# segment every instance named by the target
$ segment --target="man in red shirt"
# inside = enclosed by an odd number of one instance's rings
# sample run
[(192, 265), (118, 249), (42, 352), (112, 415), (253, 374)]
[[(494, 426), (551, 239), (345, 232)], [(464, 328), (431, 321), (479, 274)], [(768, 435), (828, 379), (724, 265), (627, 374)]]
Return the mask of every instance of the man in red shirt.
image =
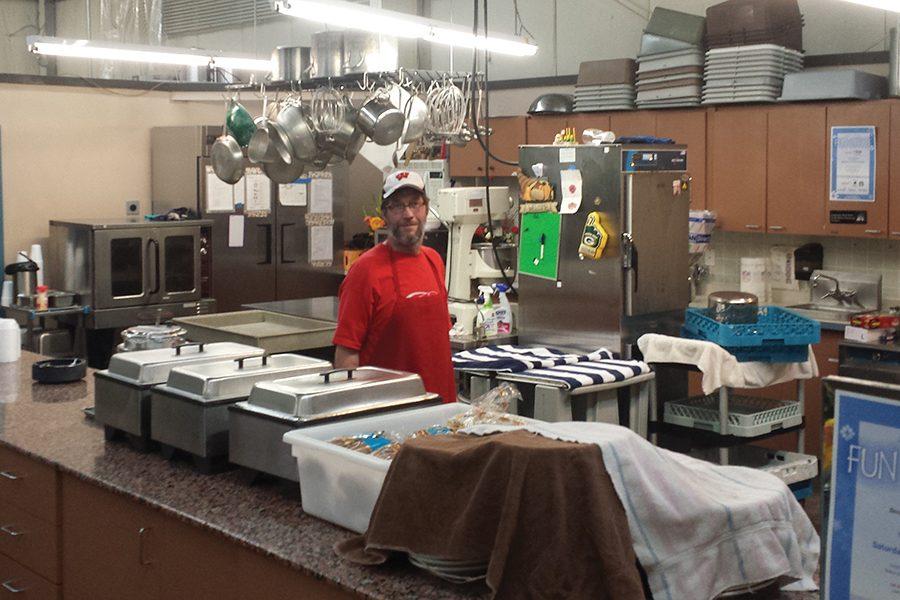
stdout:
[(429, 201), (421, 175), (401, 169), (388, 175), (384, 184), (381, 210), (389, 233), (387, 241), (366, 252), (353, 264), (340, 288), (338, 322), (333, 341), (336, 347), (335, 364), (336, 368), (354, 368), (363, 364), (416, 373), (422, 377), (426, 390), (440, 395), (445, 402), (456, 401), (456, 393), (449, 342), (450, 320), (444, 283), (444, 266), (437, 252), (422, 245)]

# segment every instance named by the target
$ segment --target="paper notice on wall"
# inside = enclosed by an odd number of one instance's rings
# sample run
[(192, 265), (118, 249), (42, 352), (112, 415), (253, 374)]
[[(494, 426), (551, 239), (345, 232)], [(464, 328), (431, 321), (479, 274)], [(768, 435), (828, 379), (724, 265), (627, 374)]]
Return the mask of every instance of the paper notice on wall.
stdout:
[(239, 248), (244, 247), (244, 233), (245, 217), (242, 215), (230, 215), (229, 218), (228, 241), (228, 247)]
[(234, 207), (243, 209), (245, 207), (246, 199), (246, 177), (243, 177), (236, 185), (232, 186), (234, 197)]
[(860, 127), (831, 127), (829, 189), (829, 197), (831, 201), (853, 202), (875, 202), (876, 135), (874, 126), (862, 126)]
[(220, 180), (216, 175), (211, 165), (207, 165), (205, 173), (206, 179), (206, 201), (205, 212), (233, 212), (234, 208), (233, 186)]
[(318, 225), (309, 227), (309, 259), (310, 263), (333, 262), (333, 226)]
[(279, 201), (280, 205), (285, 206), (300, 207), (307, 206), (307, 197), (308, 185), (311, 179), (306, 178), (300, 179), (290, 184), (283, 184), (279, 185)]
[(582, 199), (582, 177), (580, 171), (575, 169), (560, 170), (560, 186), (562, 194), (562, 198), (559, 212), (562, 214), (573, 214), (577, 212), (581, 205)]
[(309, 194), (309, 213), (333, 213), (333, 182), (331, 178), (319, 177), (311, 178)]
[(245, 212), (267, 212), (271, 211), (271, 181), (260, 168), (248, 168), (245, 173), (244, 179), (246, 183), (246, 195)]
[(770, 283), (772, 289), (799, 290), (799, 284), (795, 277), (795, 271), (794, 248), (787, 246), (774, 246), (770, 248)]

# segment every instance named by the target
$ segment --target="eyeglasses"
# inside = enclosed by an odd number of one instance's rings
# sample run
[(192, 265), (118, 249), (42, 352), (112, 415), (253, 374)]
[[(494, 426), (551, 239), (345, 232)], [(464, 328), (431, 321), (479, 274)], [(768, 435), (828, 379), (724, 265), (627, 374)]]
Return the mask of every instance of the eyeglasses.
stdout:
[(425, 201), (421, 196), (413, 199), (408, 202), (400, 202), (398, 201), (386, 203), (384, 209), (392, 213), (399, 214), (409, 208), (415, 211), (421, 208), (425, 205)]

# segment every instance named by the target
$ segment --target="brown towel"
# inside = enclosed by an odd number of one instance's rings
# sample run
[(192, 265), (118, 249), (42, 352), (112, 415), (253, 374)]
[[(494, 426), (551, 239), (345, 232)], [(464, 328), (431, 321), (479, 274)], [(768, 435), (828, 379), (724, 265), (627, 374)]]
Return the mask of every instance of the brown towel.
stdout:
[(341, 556), (364, 565), (384, 562), (388, 555), (378, 549), (405, 551), (448, 559), (489, 560), (486, 582), (497, 598), (640, 599), (644, 596), (626, 518), (597, 446), (556, 441), (521, 430), (487, 436), (448, 435), (419, 438), (405, 443), (390, 467), (365, 536), (357, 537), (334, 547)]

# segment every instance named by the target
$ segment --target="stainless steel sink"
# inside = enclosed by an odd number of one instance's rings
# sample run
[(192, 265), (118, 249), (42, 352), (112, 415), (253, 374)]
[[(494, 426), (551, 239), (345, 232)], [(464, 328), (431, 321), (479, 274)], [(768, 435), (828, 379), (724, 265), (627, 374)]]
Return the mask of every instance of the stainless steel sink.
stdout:
[(807, 303), (788, 306), (786, 308), (797, 312), (803, 316), (821, 321), (844, 322), (848, 322), (855, 315), (860, 314), (867, 311), (856, 307), (844, 307), (823, 305), (812, 303)]

